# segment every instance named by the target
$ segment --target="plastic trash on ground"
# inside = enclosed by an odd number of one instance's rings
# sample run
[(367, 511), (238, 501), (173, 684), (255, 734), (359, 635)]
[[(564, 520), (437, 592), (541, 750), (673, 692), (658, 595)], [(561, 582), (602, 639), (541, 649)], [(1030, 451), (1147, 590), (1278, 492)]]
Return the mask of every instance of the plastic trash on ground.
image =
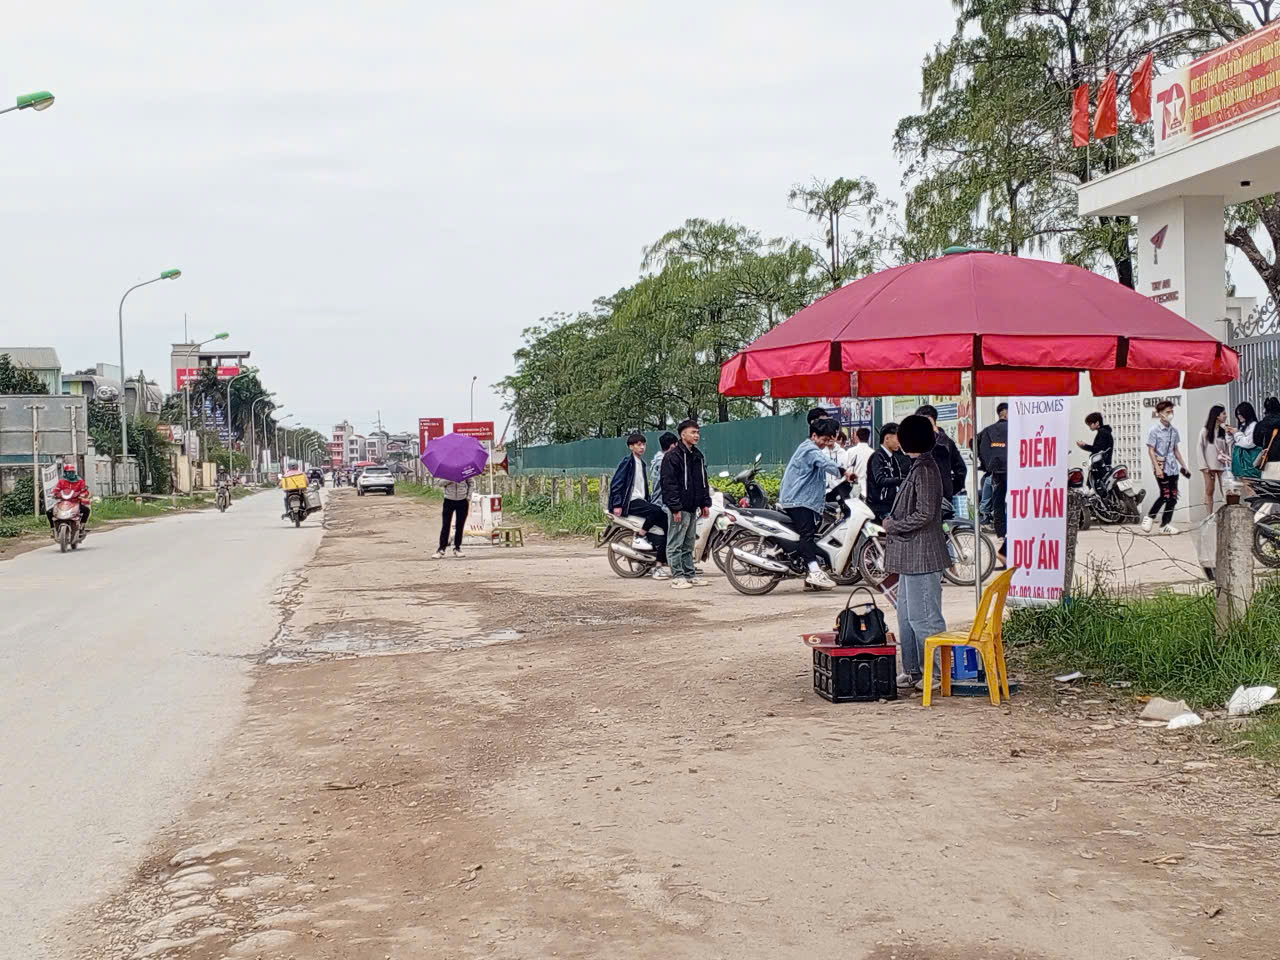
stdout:
[(1141, 720), (1170, 722), (1175, 718), (1192, 712), (1184, 700), (1172, 701), (1159, 697), (1154, 697), (1148, 702), (1140, 715)]
[(1069, 683), (1075, 680), (1084, 678), (1085, 674), (1079, 671), (1053, 677), (1056, 682), (1065, 683)]
[(1203, 723), (1202, 719), (1198, 714), (1189, 711), (1172, 718), (1168, 723), (1167, 728), (1171, 730), (1195, 726)]
[(1247, 688), (1243, 686), (1238, 687), (1227, 702), (1227, 711), (1229, 716), (1244, 716), (1255, 712), (1274, 699), (1277, 693), (1277, 688), (1273, 686), (1261, 685)]

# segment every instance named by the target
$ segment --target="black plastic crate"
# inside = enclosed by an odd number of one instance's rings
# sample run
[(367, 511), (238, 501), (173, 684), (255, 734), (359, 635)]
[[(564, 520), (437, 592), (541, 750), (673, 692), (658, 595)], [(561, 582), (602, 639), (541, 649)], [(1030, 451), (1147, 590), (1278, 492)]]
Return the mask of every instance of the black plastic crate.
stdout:
[(896, 672), (896, 646), (866, 648), (854, 647), (813, 649), (813, 672), (815, 693), (832, 702), (859, 702), (897, 699)]

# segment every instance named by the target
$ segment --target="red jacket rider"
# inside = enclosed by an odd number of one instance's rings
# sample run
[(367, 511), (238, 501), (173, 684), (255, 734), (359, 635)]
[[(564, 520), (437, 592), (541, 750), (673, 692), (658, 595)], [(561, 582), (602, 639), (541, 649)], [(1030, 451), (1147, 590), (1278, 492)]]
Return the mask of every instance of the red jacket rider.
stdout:
[[(72, 491), (76, 494), (80, 504), (81, 522), (87, 521), (90, 512), (91, 494), (85, 481), (78, 476), (75, 466), (71, 464), (66, 464), (52, 492), (52, 500), (57, 501), (62, 499), (61, 494), (65, 491)], [(52, 503), (48, 507), (47, 514), (52, 529)]]

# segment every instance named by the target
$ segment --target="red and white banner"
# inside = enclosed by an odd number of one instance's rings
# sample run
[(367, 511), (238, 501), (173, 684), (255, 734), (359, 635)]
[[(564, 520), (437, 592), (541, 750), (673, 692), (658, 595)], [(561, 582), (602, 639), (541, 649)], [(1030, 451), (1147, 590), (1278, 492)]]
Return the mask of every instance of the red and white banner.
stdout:
[[(179, 368), (175, 371), (177, 388), (181, 389), (189, 382), (199, 381), (204, 371), (211, 369), (207, 367), (197, 367), (195, 368)], [(241, 371), (239, 367), (230, 366), (216, 368), (217, 379), (223, 381), (228, 380), (239, 375)]]
[(1184, 66), (1157, 77), (1153, 83), (1154, 107), (1154, 138), (1156, 153), (1164, 153), (1280, 106), (1280, 26), (1279, 22), (1255, 31)]
[(479, 421), (475, 422), (455, 422), (453, 426), (453, 432), (473, 437), (478, 440), (492, 442), (495, 438), (495, 426), (493, 421)]
[(430, 439), (434, 439), (444, 435), (444, 418), (420, 418), (418, 422), (419, 430), (420, 452), (425, 452)]
[(1007, 518), (1007, 561), (1017, 568), (1009, 595), (1010, 603), (1056, 603), (1063, 597), (1065, 572), (1067, 465), (1069, 445), (1069, 401), (1062, 397), (1010, 398), (1009, 420)]

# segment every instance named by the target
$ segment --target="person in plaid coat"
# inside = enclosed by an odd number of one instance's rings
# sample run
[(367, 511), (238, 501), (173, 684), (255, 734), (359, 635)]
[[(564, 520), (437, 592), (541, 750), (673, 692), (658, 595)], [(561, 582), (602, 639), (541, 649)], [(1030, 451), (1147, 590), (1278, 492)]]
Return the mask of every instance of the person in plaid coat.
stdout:
[(901, 449), (912, 459), (911, 470), (901, 485), (892, 508), (883, 525), (886, 531), (885, 564), (887, 572), (898, 574), (897, 611), (903, 671), (899, 678), (899, 685), (922, 688), (924, 639), (947, 629), (942, 610), (941, 572), (950, 565), (942, 524), (943, 480), (937, 462), (932, 453), (936, 442), (932, 422), (926, 417), (917, 415), (905, 418), (897, 429)]

